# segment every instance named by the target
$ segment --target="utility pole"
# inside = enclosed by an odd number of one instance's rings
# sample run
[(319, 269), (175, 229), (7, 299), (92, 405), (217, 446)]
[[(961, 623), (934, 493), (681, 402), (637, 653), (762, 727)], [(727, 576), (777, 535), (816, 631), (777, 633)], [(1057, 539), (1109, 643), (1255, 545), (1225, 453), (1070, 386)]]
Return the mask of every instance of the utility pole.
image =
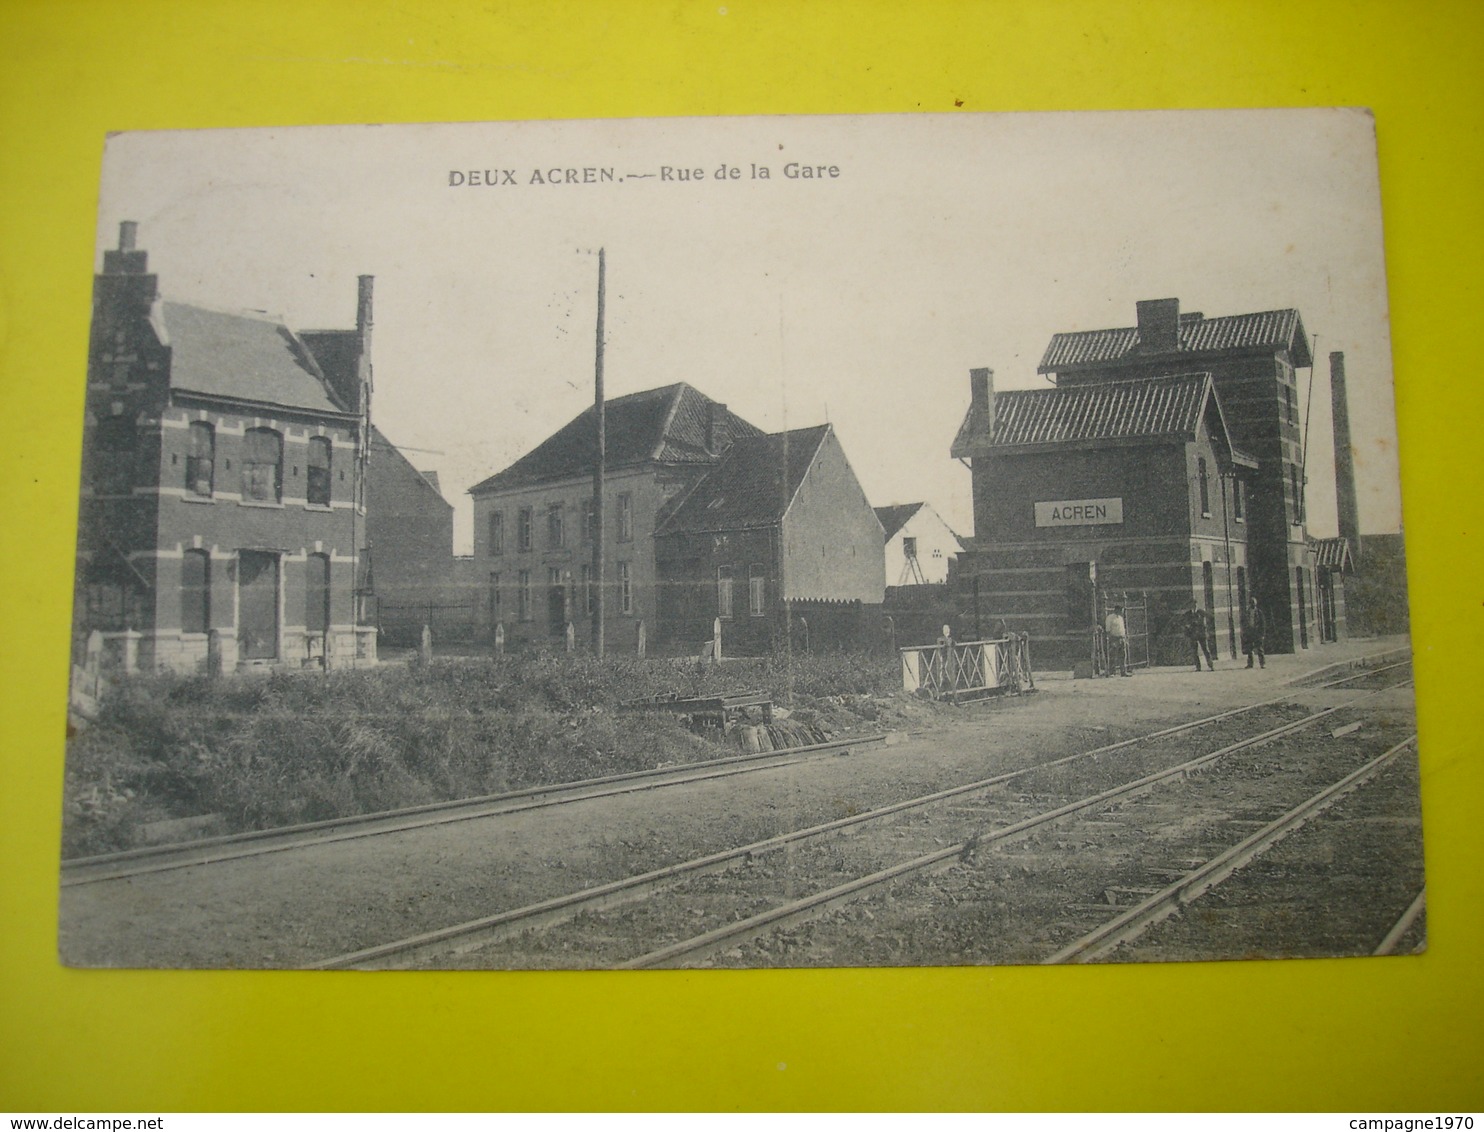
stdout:
[(605, 610), (605, 553), (604, 492), (606, 449), (606, 430), (603, 368), (604, 348), (605, 258), (604, 249), (600, 248), (598, 254), (598, 276), (595, 369), (595, 412), (596, 440), (593, 493), (592, 569), (595, 601), (592, 616), (592, 643), (595, 656), (603, 659), (605, 652), (604, 628)]

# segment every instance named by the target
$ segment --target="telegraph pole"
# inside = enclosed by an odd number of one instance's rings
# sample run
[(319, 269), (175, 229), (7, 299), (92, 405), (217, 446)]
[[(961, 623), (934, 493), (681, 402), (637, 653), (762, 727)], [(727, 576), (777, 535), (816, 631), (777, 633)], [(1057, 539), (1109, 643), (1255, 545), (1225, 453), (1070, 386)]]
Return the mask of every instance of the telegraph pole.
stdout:
[(604, 349), (605, 260), (604, 249), (600, 248), (598, 254), (598, 276), (595, 365), (595, 411), (596, 441), (593, 492), (592, 570), (595, 601), (592, 616), (592, 642), (594, 654), (601, 659), (605, 652), (604, 626), (605, 606), (605, 557), (604, 488), (606, 453), (606, 429), (603, 367)]

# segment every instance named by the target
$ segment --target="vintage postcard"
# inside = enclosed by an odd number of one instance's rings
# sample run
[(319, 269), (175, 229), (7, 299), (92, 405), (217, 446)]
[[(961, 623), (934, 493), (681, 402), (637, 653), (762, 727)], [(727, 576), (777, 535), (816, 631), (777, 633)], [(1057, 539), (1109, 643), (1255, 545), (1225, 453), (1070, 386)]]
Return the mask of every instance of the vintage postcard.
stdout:
[(1397, 954), (1423, 948), (1425, 927), (1416, 737), (1374, 124), (1363, 109), (491, 123), (115, 134), (105, 152), (86, 381), (58, 942), (66, 964), (109, 967), (442, 969), (873, 966), (1114, 962)]

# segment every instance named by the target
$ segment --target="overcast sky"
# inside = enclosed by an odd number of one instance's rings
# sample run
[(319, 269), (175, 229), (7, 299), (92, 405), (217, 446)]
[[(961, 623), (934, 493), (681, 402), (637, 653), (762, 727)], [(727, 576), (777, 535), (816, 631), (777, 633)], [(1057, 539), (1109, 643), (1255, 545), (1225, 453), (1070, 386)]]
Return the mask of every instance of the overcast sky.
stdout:
[[(1303, 110), (654, 120), (131, 133), (112, 136), (105, 155), (98, 252), (115, 245), (119, 220), (139, 221), (139, 240), (167, 298), (221, 308), (269, 310), (300, 330), (354, 326), (357, 274), (375, 274), (375, 421), (418, 467), (436, 469), (456, 515), (456, 551), (470, 549), (468, 486), (506, 466), (592, 402), (598, 246), (607, 248), (606, 386), (610, 397), (684, 380), (768, 431), (832, 421), (869, 498), (877, 505), (928, 499), (957, 530), (973, 533), (968, 473), (947, 451), (968, 404), (970, 367), (991, 366), (998, 389), (1044, 386), (1035, 369), (1053, 332), (1133, 325), (1136, 299), (1170, 297), (1207, 317), (1296, 306), (1317, 346), (1309, 440), (1310, 533), (1335, 534), (1328, 353), (1345, 351), (1363, 532), (1400, 530), (1395, 427), (1373, 124), (1364, 112)], [(497, 184), (450, 186), (451, 173), (488, 170)], [(822, 178), (785, 177), (789, 162), (826, 170)], [(701, 180), (664, 180), (661, 167), (702, 171)]]

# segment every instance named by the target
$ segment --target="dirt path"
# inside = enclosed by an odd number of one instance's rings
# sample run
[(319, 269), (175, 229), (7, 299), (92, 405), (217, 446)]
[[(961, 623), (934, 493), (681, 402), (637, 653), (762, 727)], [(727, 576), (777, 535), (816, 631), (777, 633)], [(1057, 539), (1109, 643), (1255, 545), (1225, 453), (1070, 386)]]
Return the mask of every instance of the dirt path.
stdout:
[(1128, 680), (1042, 680), (1040, 694), (927, 715), (901, 743), (744, 776), (537, 812), (449, 825), (61, 891), (60, 943), (63, 960), (73, 965), (159, 967), (288, 967), (521, 905), (695, 856), (1148, 731), (1158, 726), (1278, 695), (1284, 681), (1330, 658), (1320, 653), (1272, 659), (1268, 670), (1247, 672), (1229, 662), (1214, 674), (1160, 670)]

